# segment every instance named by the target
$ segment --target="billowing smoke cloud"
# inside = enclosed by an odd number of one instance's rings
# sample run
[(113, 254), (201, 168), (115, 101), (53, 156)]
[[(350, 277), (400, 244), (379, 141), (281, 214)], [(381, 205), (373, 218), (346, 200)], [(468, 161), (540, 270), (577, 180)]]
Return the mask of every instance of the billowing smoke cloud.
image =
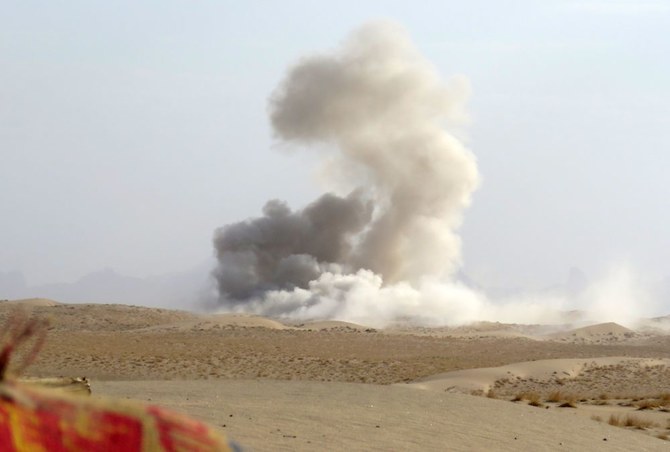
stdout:
[(359, 28), (335, 53), (305, 58), (292, 68), (270, 100), (270, 117), (277, 137), (285, 142), (305, 145), (326, 144), (339, 150), (337, 156), (327, 160), (351, 191), (345, 198), (329, 192), (301, 210), (293, 211), (276, 199), (265, 204), (262, 217), (225, 226), (216, 231), (214, 241), (219, 264), (215, 272), (221, 302), (225, 307), (281, 316), (334, 318), (406, 316), (423, 308), (421, 285), (427, 281), (447, 278), (460, 263), (460, 240), (456, 233), (462, 213), (479, 181), (475, 158), (445, 127), (462, 119), (462, 104), (468, 93), (467, 81), (458, 78), (445, 85), (431, 65), (418, 53), (401, 27), (381, 22)]
[(389, 23), (368, 24), (352, 34), (336, 52), (304, 58), (291, 69), (270, 100), (270, 117), (277, 138), (284, 143), (299, 145), (321, 153), (330, 180), (337, 176), (338, 193), (327, 193), (300, 210), (292, 211), (285, 203), (273, 199), (264, 206), (262, 217), (224, 226), (216, 231), (214, 241), (218, 265), (214, 272), (218, 288), (218, 303), (223, 309), (297, 320), (336, 319), (380, 326), (399, 320), (428, 325), (454, 325), (480, 320), (532, 323), (564, 322), (566, 309), (582, 309), (602, 320), (624, 321), (637, 317), (640, 299), (634, 280), (619, 271), (573, 296), (528, 293), (494, 303), (478, 292), (452, 280), (451, 276), (460, 263), (460, 242), (457, 232), (462, 215), (479, 180), (475, 157), (449, 132), (464, 118), (463, 103), (468, 94), (468, 82), (459, 77), (445, 84), (430, 64), (416, 50), (402, 28)]
[(355, 252), (343, 263), (355, 269), (368, 269), (382, 276), (386, 284), (402, 281), (417, 283), (425, 275), (446, 276), (459, 264), (460, 242), (454, 231), (461, 221), (461, 214), (478, 182), (478, 175), (474, 156), (444, 129), (445, 121), (460, 114), (467, 84), (462, 81), (446, 86), (433, 69), (415, 50), (402, 29), (388, 24), (377, 24), (362, 28), (351, 36), (340, 51), (332, 55), (307, 58), (293, 69), (271, 100), (271, 119), (279, 138), (300, 143), (327, 142), (338, 146), (342, 167), (351, 168), (349, 184), (360, 184), (360, 194), (374, 204), (374, 215), (364, 232), (356, 237)]

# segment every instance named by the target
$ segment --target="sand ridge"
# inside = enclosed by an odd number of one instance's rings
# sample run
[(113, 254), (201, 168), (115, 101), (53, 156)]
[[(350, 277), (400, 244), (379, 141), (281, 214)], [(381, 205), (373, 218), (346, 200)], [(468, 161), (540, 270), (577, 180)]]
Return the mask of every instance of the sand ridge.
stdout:
[(598, 343), (603, 342), (621, 342), (640, 337), (641, 335), (630, 329), (613, 322), (596, 324), (547, 335), (546, 339), (561, 341)]
[(50, 299), (42, 298), (27, 298), (29, 299), (7, 300), (0, 300), (0, 302), (5, 306), (17, 306), (19, 305), (25, 307), (51, 307), (63, 304)]
[[(457, 392), (468, 393), (479, 390), (486, 391), (502, 385), (496, 383), (504, 381), (526, 380), (544, 382), (559, 381), (558, 385), (564, 386), (566, 380), (574, 380), (584, 375), (585, 371), (592, 371), (596, 369), (616, 369), (629, 374), (633, 368), (644, 371), (651, 367), (670, 367), (670, 359), (641, 358), (619, 357), (599, 357), (584, 359), (556, 359), (521, 362), (499, 367), (470, 369), (450, 372), (431, 376), (420, 379), (410, 385), (420, 389), (441, 390), (449, 392)], [(639, 385), (639, 380), (634, 382)], [(626, 377), (622, 375), (620, 379)]]

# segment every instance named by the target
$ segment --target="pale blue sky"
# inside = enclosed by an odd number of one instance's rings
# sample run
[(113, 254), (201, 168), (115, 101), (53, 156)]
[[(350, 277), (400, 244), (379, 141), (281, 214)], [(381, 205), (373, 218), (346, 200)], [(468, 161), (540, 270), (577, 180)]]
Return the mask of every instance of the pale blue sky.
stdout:
[(312, 174), (316, 162), (308, 153), (287, 153), (274, 146), (266, 114), (267, 98), (290, 65), (305, 54), (333, 49), (353, 29), (368, 20), (386, 18), (404, 24), (418, 47), (446, 78), (460, 73), (470, 79), (473, 88), (467, 144), (477, 156), (484, 180), (463, 225), (465, 272), (488, 285), (537, 287), (563, 280), (572, 265), (594, 275), (611, 261), (626, 262), (653, 278), (670, 275), (667, 252), (670, 247), (670, 187), (666, 174), (670, 165), (670, 1), (537, 2), (373, 1), (339, 2), (281, 1), (40, 2), (4, 1), (0, 15), (0, 207), (0, 271), (22, 270), (30, 283), (69, 281), (106, 266), (128, 275), (144, 276), (188, 269), (212, 255), (211, 234), (218, 225), (257, 215), (267, 198), (280, 198), (299, 208), (322, 191)]

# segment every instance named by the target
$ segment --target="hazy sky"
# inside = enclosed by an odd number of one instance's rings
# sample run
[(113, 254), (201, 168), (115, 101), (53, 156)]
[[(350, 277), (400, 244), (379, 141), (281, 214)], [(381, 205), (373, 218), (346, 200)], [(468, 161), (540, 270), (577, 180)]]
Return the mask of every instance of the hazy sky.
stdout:
[(144, 276), (189, 269), (212, 255), (212, 234), (216, 227), (258, 214), (266, 199), (286, 199), (292, 207), (301, 207), (323, 191), (314, 175), (315, 159), (307, 152), (290, 152), (273, 141), (267, 117), (267, 99), (290, 65), (304, 55), (334, 49), (349, 32), (368, 20), (390, 18), (405, 26), (419, 48), (445, 78), (461, 74), (472, 82), (471, 124), (464, 132), (468, 146), (476, 155), (484, 179), (462, 226), (465, 272), (488, 285), (537, 287), (564, 280), (573, 265), (594, 276), (610, 262), (625, 262), (654, 278), (669, 275), (670, 225), (670, 152), (670, 1), (539, 1), (517, 2), (477, 1), (341, 1), (334, 3), (303, 1), (198, 1), (110, 2), (92, 1), (40, 2), (26, 0), (3, 2), (0, 31), (0, 271), (21, 270), (31, 284), (71, 280), (107, 266), (127, 275)]

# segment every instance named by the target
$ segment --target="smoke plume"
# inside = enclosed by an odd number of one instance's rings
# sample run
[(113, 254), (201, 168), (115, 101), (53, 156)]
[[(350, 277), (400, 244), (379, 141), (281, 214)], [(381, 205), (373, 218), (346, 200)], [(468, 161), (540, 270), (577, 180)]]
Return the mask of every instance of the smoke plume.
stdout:
[[(417, 52), (403, 29), (393, 24), (375, 23), (359, 28), (333, 53), (306, 57), (293, 66), (270, 100), (270, 118), (277, 138), (283, 142), (309, 147), (322, 154), (330, 172), (339, 176), (338, 185), (349, 188), (346, 196), (328, 192), (301, 210), (291, 210), (285, 203), (273, 199), (263, 207), (263, 216), (218, 228), (213, 239), (219, 266), (214, 270), (221, 305), (229, 309), (296, 318), (334, 318), (363, 321), (373, 319), (391, 320), (396, 317), (460, 318), (481, 304), (475, 293), (455, 284), (437, 286), (437, 281), (446, 281), (460, 263), (460, 239), (456, 232), (479, 178), (474, 156), (447, 129), (463, 120), (463, 103), (468, 95), (468, 82), (459, 77), (445, 84), (430, 64)], [(324, 147), (336, 149), (335, 156), (324, 151)]]

